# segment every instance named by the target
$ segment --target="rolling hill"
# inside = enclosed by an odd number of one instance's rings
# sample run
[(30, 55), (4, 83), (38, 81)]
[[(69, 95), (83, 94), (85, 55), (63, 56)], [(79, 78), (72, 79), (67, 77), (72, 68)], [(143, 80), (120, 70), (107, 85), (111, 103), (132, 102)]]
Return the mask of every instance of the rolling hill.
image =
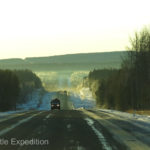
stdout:
[(71, 54), (63, 55), (44, 57), (30, 57), (23, 59), (15, 58), (17, 59), (1, 59), (0, 62), (0, 69), (30, 69), (34, 71), (53, 70), (90, 70), (94, 69), (111, 68), (119, 68), (121, 64), (122, 58), (124, 56), (128, 53), (124, 51), (120, 51), (118, 52), (107, 52), (95, 53), (91, 53)]

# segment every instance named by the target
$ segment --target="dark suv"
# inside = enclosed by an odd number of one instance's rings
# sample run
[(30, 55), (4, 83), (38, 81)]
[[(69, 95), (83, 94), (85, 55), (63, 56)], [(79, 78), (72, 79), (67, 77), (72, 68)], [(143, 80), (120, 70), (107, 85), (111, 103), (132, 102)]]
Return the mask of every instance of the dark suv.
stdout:
[(51, 110), (55, 109), (59, 109), (60, 111), (60, 100), (56, 98), (57, 99), (53, 99), (51, 102)]

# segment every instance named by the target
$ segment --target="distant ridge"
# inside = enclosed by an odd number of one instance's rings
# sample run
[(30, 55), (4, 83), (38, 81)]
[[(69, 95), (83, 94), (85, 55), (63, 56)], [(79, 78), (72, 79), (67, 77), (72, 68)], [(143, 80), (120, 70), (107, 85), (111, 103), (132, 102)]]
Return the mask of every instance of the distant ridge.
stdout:
[[(105, 68), (110, 67), (117, 68), (120, 66), (122, 59), (122, 57), (126, 55), (128, 53), (125, 51), (117, 51), (115, 52), (106, 52), (88, 53), (69, 54), (64, 55), (60, 55), (45, 57), (28, 57), (24, 59), (17, 58), (11, 59), (1, 59), (0, 62), (0, 69), (18, 69), (23, 68), (27, 69), (36, 70), (40, 68), (43, 69), (48, 69), (60, 68), (58, 69), (65, 67), (69, 69), (70, 67), (83, 69), (90, 68), (100, 68), (98, 67)], [(80, 64), (80, 66), (77, 65)]]
[(45, 57), (30, 57), (25, 59), (25, 61), (32, 63), (81, 63), (79, 62), (84, 63), (94, 62), (96, 63), (103, 62), (107, 62), (109, 60), (114, 60), (112, 61), (116, 60), (116, 61), (121, 59), (121, 57), (119, 57), (125, 55), (126, 52), (124, 51), (120, 51), (118, 52), (103, 52), (97, 53), (99, 52), (95, 53), (85, 53), (73, 54), (61, 55)]
[(20, 63), (24, 62), (24, 60), (20, 58), (11, 58), (9, 59), (0, 59), (0, 63), (19, 63), (22, 62)]

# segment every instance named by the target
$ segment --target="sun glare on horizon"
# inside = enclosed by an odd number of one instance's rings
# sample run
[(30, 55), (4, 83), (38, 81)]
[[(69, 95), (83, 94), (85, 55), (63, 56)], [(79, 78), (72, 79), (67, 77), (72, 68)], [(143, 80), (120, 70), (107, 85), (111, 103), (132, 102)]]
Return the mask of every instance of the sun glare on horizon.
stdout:
[(125, 50), (125, 46), (127, 46), (129, 37), (131, 35), (137, 30), (141, 28), (145, 25), (149, 25), (150, 11), (149, 7), (150, 1), (148, 0), (125, 0), (127, 1), (121, 0), (54, 0), (56, 1), (48, 0), (6, 0), (0, 2), (0, 53), (1, 51), (0, 59), (7, 58), (23, 58), (28, 57), (47, 56), (63, 54), (94, 52), (113, 51)]

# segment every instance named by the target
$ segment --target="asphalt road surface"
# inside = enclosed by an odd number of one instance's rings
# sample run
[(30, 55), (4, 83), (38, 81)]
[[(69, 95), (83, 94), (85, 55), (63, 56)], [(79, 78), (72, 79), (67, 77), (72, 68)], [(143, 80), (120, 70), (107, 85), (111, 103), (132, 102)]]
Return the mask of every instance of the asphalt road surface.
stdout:
[[(129, 149), (134, 150), (146, 150), (150, 149), (150, 140), (149, 135), (144, 135), (144, 129), (140, 134), (138, 127), (134, 126), (127, 121), (121, 120), (121, 119), (106, 113), (98, 111), (90, 110), (77, 110), (73, 109), (71, 103), (67, 101), (63, 94), (62, 101), (62, 109), (58, 110), (40, 111), (34, 110), (12, 114), (5, 117), (0, 118), (0, 150), (125, 150)], [(135, 135), (133, 134), (132, 130), (136, 130)], [(137, 138), (141, 136), (141, 139)]]
[[(75, 110), (55, 110), (53, 111), (32, 111), (24, 113), (16, 114), (7, 120), (0, 122), (0, 136), (1, 142), (0, 149), (3, 150), (7, 149), (8, 150), (22, 150), (27, 149), (36, 150), (40, 149), (41, 150), (89, 150), (112, 149), (121, 149), (123, 150), (127, 148), (114, 140), (109, 132), (99, 124), (96, 122), (93, 123), (91, 119), (87, 116), (81, 111)], [(101, 137), (101, 140), (93, 129), (93, 127), (98, 130), (99, 129), (105, 137)], [(90, 123), (93, 124), (93, 126), (90, 126)]]

